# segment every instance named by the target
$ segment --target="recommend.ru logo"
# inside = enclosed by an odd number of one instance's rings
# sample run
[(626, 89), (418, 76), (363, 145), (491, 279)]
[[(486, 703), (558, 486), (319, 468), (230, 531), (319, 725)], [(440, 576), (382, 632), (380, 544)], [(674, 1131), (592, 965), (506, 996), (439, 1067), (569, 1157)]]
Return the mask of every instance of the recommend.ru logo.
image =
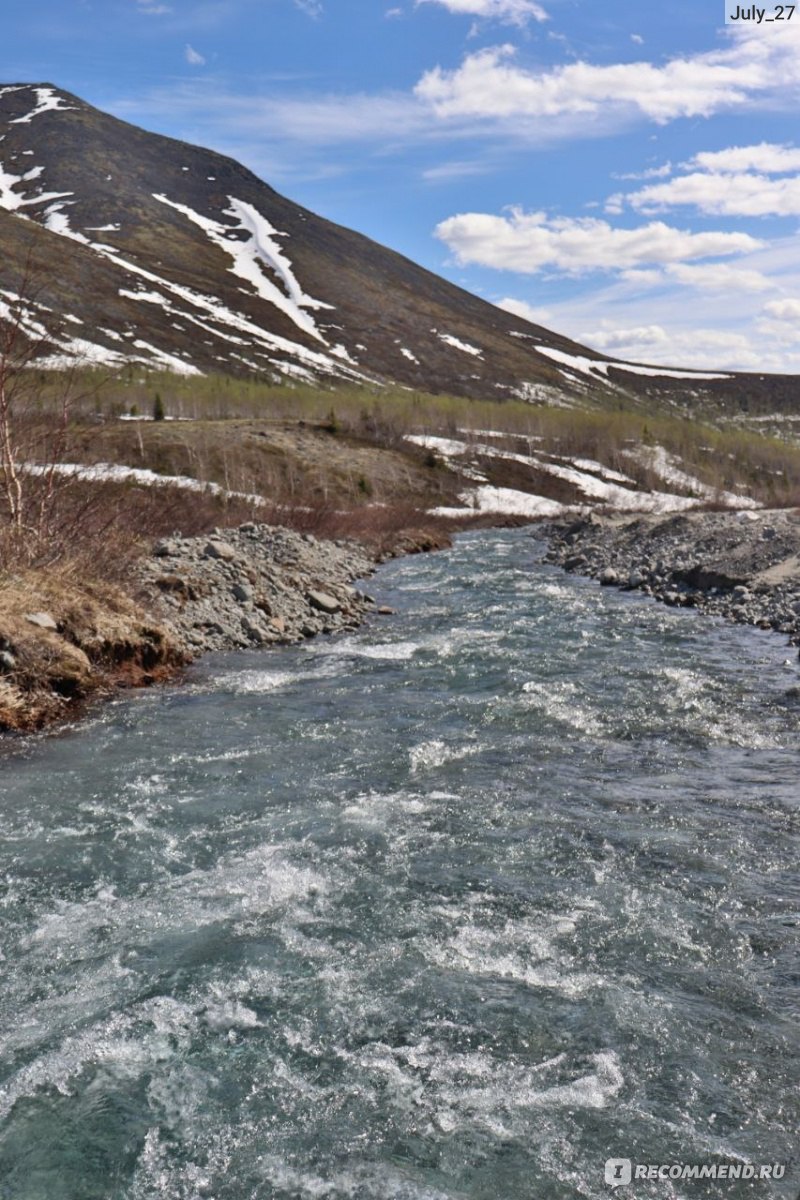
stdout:
[(736, 1162), (720, 1163), (634, 1163), (630, 1159), (616, 1158), (605, 1161), (605, 1183), (613, 1189), (637, 1181), (724, 1180), (779, 1180), (784, 1177), (786, 1169), (785, 1164), (757, 1164)]

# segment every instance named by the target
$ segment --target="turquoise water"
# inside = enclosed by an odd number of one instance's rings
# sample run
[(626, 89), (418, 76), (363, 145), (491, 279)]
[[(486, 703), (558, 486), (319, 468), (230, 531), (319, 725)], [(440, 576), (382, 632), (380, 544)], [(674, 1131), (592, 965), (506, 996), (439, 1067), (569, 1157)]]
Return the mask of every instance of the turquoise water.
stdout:
[(478, 1200), (548, 1200), (610, 1196), (603, 1165), (612, 1156), (647, 1163), (783, 1163), (787, 1174), (775, 1182), (639, 1183), (616, 1196), (796, 1197), (799, 1187), (800, 712), (796, 655), (779, 638), (701, 619), (536, 564), (539, 548), (526, 531), (467, 534), (450, 553), (404, 560), (382, 569), (369, 588), (398, 610), (352, 635), (270, 652), (206, 659), (181, 688), (130, 695), (72, 731), (33, 743), (1, 761), (0, 1199), (5, 1200)]

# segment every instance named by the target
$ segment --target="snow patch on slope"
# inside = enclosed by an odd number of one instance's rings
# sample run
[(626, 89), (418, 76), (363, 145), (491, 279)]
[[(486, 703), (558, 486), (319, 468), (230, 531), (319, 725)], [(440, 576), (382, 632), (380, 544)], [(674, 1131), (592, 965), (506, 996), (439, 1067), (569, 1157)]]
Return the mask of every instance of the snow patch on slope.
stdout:
[(12, 212), (24, 207), (61, 199), (72, 195), (72, 193), (41, 193), (27, 197), (24, 190), (21, 194), (14, 190), (22, 184), (33, 182), (41, 177), (44, 169), (39, 166), (34, 167), (22, 175), (16, 175), (10, 172), (6, 172), (2, 161), (0, 161), (0, 207)]
[(625, 452), (626, 457), (643, 465), (652, 471), (667, 483), (684, 488), (705, 499), (717, 500), (732, 507), (753, 509), (760, 507), (759, 503), (750, 497), (730, 492), (721, 492), (681, 470), (680, 460), (660, 446), (649, 447), (641, 446)]
[[(569, 460), (560, 464), (535, 455), (522, 455), (483, 443), (471, 443), (428, 435), (407, 435), (406, 441), (437, 451), (445, 458), (457, 458), (475, 455), (518, 463), (534, 470), (550, 474), (571, 484), (588, 499), (624, 511), (670, 512), (684, 510), (696, 506), (699, 497), (717, 496), (713, 489), (707, 489), (695, 479), (675, 469), (665, 481), (695, 491), (695, 496), (682, 496), (666, 492), (645, 492), (625, 487), (609, 480), (613, 476), (625, 480), (624, 476), (590, 460), (576, 460), (586, 466), (605, 473), (607, 477), (602, 478), (581, 469)], [(752, 499), (725, 492), (720, 499), (737, 508), (759, 507)], [(478, 489), (487, 504), (491, 492), (498, 489)], [(485, 502), (470, 492), (476, 505)], [(501, 508), (489, 511), (507, 512), (513, 510)], [(521, 512), (519, 507), (512, 511)]]
[(731, 378), (726, 374), (716, 374), (691, 371), (675, 371), (664, 368), (648, 367), (623, 363), (612, 360), (594, 359), (579, 355), (572, 355), (560, 350), (539, 344), (535, 347), (538, 352), (563, 365), (590, 377), (597, 377), (597, 373), (607, 379), (609, 369), (645, 376), (695, 380), (715, 380)]
[(556, 516), (568, 511), (567, 506), (547, 498), (513, 489), (485, 485), (460, 493), (458, 498), (465, 507), (459, 508), (442, 506), (431, 510), (433, 515), (445, 517), (462, 517), (476, 512), (531, 517), (547, 517)]
[(191, 477), (162, 475), (147, 469), (129, 467), (117, 464), (100, 463), (91, 465), (65, 463), (42, 465), (29, 463), (21, 465), (23, 472), (34, 476), (52, 472), (57, 475), (95, 482), (132, 483), (146, 487), (170, 487), (232, 499), (241, 499), (258, 506), (266, 503), (261, 495), (226, 490), (216, 483), (200, 481)]
[(90, 240), (83, 234), (71, 229), (67, 215), (63, 210), (66, 205), (75, 202), (63, 200), (53, 204), (45, 211), (45, 227), (50, 231), (87, 245), (91, 245)]
[(483, 353), (482, 349), (462, 341), (452, 335), (444, 333), (437, 333), (438, 338), (443, 342), (450, 346), (474, 357), (482, 357)]
[(75, 107), (64, 104), (62, 99), (52, 88), (34, 88), (37, 97), (35, 109), (24, 116), (9, 122), (9, 124), (28, 124), (36, 117), (47, 111), (75, 111)]
[[(332, 307), (305, 295), (293, 273), (291, 264), (275, 240), (276, 230), (250, 205), (229, 196), (230, 206), (223, 214), (235, 217), (238, 223), (233, 227), (203, 216), (187, 206), (171, 200), (164, 195), (154, 194), (155, 199), (179, 212), (203, 230), (212, 242), (232, 258), (233, 264), (229, 269), (233, 274), (249, 283), (261, 298), (271, 303), (291, 319), (299, 329), (322, 343), (327, 344), (306, 308), (318, 309)], [(279, 277), (285, 288), (285, 293), (264, 274), (261, 264), (265, 264)], [(231, 235), (243, 231), (249, 235), (246, 241), (232, 239)]]

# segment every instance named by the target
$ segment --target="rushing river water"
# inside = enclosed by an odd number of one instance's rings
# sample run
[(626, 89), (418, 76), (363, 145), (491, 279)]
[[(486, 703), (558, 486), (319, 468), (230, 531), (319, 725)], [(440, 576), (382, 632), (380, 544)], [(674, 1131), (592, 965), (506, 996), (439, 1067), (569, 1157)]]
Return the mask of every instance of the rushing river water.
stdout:
[(537, 565), (537, 546), (526, 531), (467, 534), (452, 552), (393, 563), (370, 586), (399, 611), (345, 637), (203, 661), (183, 687), (129, 696), (81, 726), (1, 760), (0, 1199), (5, 1200), (548, 1200), (610, 1196), (603, 1165), (611, 1157), (649, 1164), (783, 1164), (786, 1175), (774, 1181), (643, 1182), (615, 1193), (619, 1197), (797, 1197), (799, 1163), (800, 706), (796, 657), (778, 637), (715, 623)]

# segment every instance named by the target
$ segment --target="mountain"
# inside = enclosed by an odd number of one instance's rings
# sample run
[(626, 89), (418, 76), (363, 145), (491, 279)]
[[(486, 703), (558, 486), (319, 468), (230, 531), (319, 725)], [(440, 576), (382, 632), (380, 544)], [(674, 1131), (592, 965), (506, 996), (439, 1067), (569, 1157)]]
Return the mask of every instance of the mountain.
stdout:
[[(426, 391), (496, 399), (516, 396), (539, 403), (576, 404), (631, 399), (754, 411), (797, 408), (800, 391), (795, 377), (683, 371), (616, 362), (481, 300), (362, 235), (325, 220), (285, 198), (233, 159), (129, 125), (48, 84), (0, 85), (0, 316), (10, 295), (25, 294), (29, 335), (49, 341), (42, 351), (42, 366), (76, 361), (118, 365), (131, 361), (187, 374), (223, 372), (280, 380), (392, 383)], [(38, 266), (23, 284), (31, 253)]]

